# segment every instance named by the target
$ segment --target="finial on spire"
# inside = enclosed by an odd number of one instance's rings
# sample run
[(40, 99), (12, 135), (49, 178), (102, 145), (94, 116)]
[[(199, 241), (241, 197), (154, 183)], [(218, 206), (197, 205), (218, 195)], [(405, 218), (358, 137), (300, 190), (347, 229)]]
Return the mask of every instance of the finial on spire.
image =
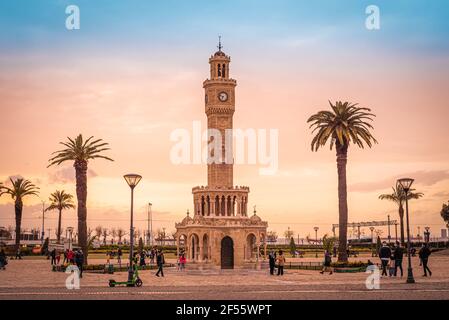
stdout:
[(254, 206), (254, 215), (256, 215), (257, 211), (256, 210), (256, 206)]
[(221, 38), (223, 37), (219, 36), (219, 43), (218, 48), (221, 53), (223, 47), (221, 42)]
[(187, 215), (188, 217), (190, 213), (189, 212), (189, 208), (187, 211)]

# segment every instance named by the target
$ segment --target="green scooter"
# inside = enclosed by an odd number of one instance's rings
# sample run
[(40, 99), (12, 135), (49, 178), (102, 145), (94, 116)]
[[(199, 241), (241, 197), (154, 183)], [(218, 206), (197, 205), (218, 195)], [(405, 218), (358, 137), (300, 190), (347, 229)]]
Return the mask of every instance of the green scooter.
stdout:
[(118, 282), (114, 280), (113, 279), (109, 280), (109, 287), (113, 288), (114, 287), (118, 286), (137, 287), (141, 287), (143, 284), (142, 280), (139, 278), (138, 274), (138, 270), (137, 265), (134, 265), (133, 267), (134, 271), (133, 276), (131, 281), (122, 282)]

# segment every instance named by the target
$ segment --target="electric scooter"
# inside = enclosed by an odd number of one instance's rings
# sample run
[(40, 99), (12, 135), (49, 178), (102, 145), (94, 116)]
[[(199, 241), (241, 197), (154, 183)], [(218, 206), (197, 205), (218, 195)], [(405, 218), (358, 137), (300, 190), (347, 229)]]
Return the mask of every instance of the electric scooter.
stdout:
[(114, 287), (118, 286), (137, 287), (141, 287), (143, 284), (142, 280), (139, 278), (138, 273), (138, 269), (137, 265), (134, 265), (133, 267), (134, 271), (133, 276), (131, 281), (122, 282), (118, 282), (114, 280), (113, 279), (109, 280), (109, 287), (113, 288)]

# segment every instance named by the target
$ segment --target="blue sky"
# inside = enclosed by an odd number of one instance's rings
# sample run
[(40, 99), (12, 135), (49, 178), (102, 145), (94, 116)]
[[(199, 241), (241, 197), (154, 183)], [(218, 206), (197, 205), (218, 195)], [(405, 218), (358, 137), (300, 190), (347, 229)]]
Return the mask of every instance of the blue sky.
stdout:
[[(258, 48), (266, 46), (278, 39), (307, 38), (331, 30), (332, 34), (328, 41), (342, 46), (367, 41), (382, 41), (380, 45), (405, 50), (418, 50), (423, 49), (447, 52), (449, 35), (449, 2), (442, 0), (424, 1), (420, 0), (372, 1), (339, 1), (333, 0), (309, 1), (287, 0), (274, 1), (262, 0), (219, 0), (215, 1), (203, 0), (190, 1), (180, 0), (149, 1), (139, 0), (122, 1), (112, 0), (83, 1), (79, 0), (40, 1), (26, 0), (17, 1), (3, 0), (0, 4), (0, 44), (7, 50), (95, 44), (99, 47), (106, 47), (126, 44), (132, 47), (172, 48), (210, 46), (208, 42), (222, 34), (225, 42), (234, 46), (240, 43), (250, 41), (252, 46)], [(64, 27), (65, 17), (64, 8), (71, 3), (79, 6), (81, 11), (81, 30), (77, 33), (68, 34)], [(381, 12), (381, 31), (368, 33), (364, 27), (365, 9), (370, 4), (379, 5)]]

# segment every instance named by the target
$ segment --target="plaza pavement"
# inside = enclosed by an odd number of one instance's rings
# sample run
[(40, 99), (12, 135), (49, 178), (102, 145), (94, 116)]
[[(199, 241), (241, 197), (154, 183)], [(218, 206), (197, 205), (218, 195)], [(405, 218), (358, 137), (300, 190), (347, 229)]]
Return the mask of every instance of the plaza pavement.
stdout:
[[(127, 273), (115, 273), (114, 275), (85, 273), (79, 290), (68, 290), (65, 286), (67, 275), (63, 273), (50, 272), (49, 260), (11, 260), (6, 271), (0, 271), (0, 300), (12, 299), (138, 299), (210, 300), (251, 300), (323, 299), (362, 299), (366, 300), (399, 299), (449, 299), (449, 256), (445, 255), (431, 256), (430, 265), (434, 275), (430, 278), (423, 278), (418, 259), (413, 257), (414, 273), (417, 284), (405, 284), (406, 276), (406, 260), (404, 264), (405, 270), (404, 278), (382, 278), (380, 290), (366, 290), (365, 282), (368, 275), (364, 273), (350, 273), (327, 275), (321, 275), (317, 271), (295, 270), (286, 270), (284, 277), (270, 276), (266, 270), (239, 270), (229, 271), (209, 270), (201, 271), (193, 270), (182, 273), (174, 269), (166, 269), (164, 278), (156, 278), (153, 271), (144, 271), (139, 274), (144, 283), (143, 288), (108, 288), (109, 278), (121, 281), (126, 280)], [(354, 260), (367, 260), (366, 256)], [(304, 259), (300, 261), (311, 261), (315, 259)], [(375, 257), (373, 261), (378, 262)]]

